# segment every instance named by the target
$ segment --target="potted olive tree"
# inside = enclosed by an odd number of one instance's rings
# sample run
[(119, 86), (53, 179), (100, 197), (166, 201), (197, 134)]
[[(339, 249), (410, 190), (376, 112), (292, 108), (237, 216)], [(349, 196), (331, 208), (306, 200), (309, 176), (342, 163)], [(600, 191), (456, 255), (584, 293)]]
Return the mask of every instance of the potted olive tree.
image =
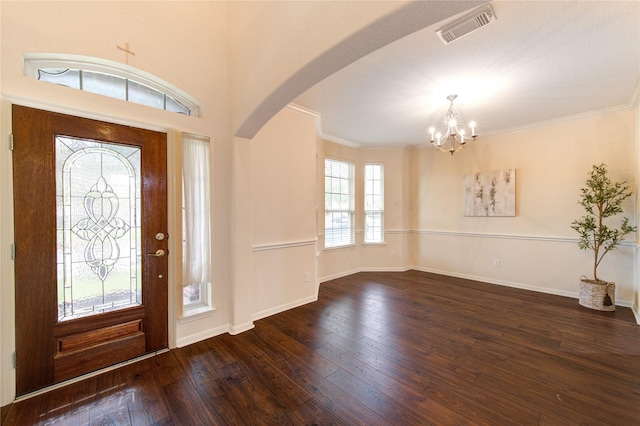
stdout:
[(580, 237), (578, 244), (581, 250), (593, 250), (593, 278), (581, 277), (579, 292), (579, 304), (586, 307), (603, 311), (615, 311), (615, 283), (602, 280), (597, 276), (597, 269), (606, 254), (617, 247), (626, 235), (636, 231), (636, 226), (628, 225), (629, 219), (624, 217), (619, 227), (605, 223), (605, 219), (615, 216), (623, 212), (622, 205), (625, 200), (632, 195), (625, 181), (621, 182), (612, 182), (607, 175), (607, 166), (603, 163), (593, 166), (585, 185), (581, 190), (581, 197), (578, 203), (584, 207), (586, 214), (579, 219), (572, 222), (571, 227), (579, 233)]

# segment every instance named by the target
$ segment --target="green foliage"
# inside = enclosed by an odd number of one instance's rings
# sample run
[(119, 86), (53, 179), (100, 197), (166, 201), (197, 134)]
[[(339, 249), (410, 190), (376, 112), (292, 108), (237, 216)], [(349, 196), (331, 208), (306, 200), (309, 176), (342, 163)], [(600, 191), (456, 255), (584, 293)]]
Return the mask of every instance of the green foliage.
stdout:
[(623, 212), (622, 207), (623, 201), (632, 195), (626, 182), (613, 182), (608, 178), (606, 164), (602, 164), (593, 166), (585, 185), (581, 190), (581, 196), (579, 203), (586, 210), (586, 215), (572, 222), (571, 227), (579, 233), (580, 237), (579, 246), (581, 250), (594, 250), (594, 258), (593, 279), (599, 281), (597, 274), (597, 269), (605, 254), (616, 248), (626, 235), (636, 231), (636, 227), (628, 224), (629, 219), (625, 216), (619, 228), (611, 227), (604, 223), (604, 219)]

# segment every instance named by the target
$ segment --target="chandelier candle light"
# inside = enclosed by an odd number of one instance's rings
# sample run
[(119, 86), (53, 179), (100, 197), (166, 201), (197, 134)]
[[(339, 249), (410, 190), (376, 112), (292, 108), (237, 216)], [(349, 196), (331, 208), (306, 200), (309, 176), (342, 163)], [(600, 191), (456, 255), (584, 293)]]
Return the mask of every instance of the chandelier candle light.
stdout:
[(467, 146), (468, 143), (477, 139), (476, 129), (476, 123), (472, 120), (468, 125), (471, 135), (466, 137), (466, 130), (458, 127), (460, 120), (459, 115), (453, 112), (453, 102), (458, 96), (454, 94), (447, 97), (450, 102), (449, 108), (444, 119), (445, 129), (441, 131), (433, 127), (429, 127), (430, 139), (430, 143), (442, 152), (448, 152), (452, 155), (457, 151)]

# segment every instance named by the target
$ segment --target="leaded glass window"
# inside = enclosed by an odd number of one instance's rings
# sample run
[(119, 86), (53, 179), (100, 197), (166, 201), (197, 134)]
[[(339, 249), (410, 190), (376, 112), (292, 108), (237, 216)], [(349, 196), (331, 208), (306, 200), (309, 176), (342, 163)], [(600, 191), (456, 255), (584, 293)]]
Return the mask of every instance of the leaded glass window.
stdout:
[(106, 143), (98, 141), (60, 136), (55, 138), (56, 172), (57, 250), (58, 320), (65, 320), (140, 305), (142, 278), (141, 255), (141, 195), (140, 148)]
[(44, 69), (38, 70), (38, 80), (50, 82), (65, 86), (76, 89), (81, 89), (80, 84), (80, 71), (78, 70), (64, 69), (53, 68), (45, 70)]
[(191, 109), (171, 96), (149, 86), (129, 79), (105, 73), (82, 70), (52, 68), (52, 69), (38, 69), (38, 80), (44, 81), (110, 97), (149, 106), (154, 108), (178, 113), (191, 116)]
[(198, 116), (200, 104), (196, 99), (182, 90), (150, 74), (127, 65), (99, 58), (92, 58), (75, 55), (59, 55), (30, 53), (25, 55), (24, 71), (26, 75), (44, 81), (117, 99), (123, 100), (189, 116)]
[(81, 90), (106, 96), (117, 99), (124, 100), (128, 100), (127, 80), (117, 76), (95, 72), (87, 72), (79, 71), (79, 75), (81, 78)]

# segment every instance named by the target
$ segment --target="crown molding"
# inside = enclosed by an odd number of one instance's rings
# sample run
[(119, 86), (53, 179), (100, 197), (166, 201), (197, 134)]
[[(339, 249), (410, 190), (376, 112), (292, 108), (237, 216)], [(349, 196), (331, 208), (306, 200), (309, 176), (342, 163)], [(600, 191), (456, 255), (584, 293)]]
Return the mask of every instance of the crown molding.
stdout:
[(611, 107), (586, 112), (532, 123), (529, 123), (525, 125), (508, 128), (492, 132), (483, 133), (482, 137), (506, 134), (519, 132), (553, 125), (582, 119), (615, 112), (633, 108), (635, 103), (636, 107), (638, 102), (637, 95), (633, 95), (636, 97), (635, 102), (632, 98), (629, 103)]
[(317, 112), (297, 104), (293, 103), (289, 103), (285, 108), (286, 108), (308, 115), (317, 119), (319, 119), (321, 115)]
[[(512, 127), (492, 132), (483, 133), (482, 137), (522, 132), (528, 130), (557, 124), (615, 112), (633, 108), (637, 108), (640, 104), (640, 78), (638, 78), (634, 89), (627, 103), (615, 106), (562, 117), (531, 123), (525, 125)], [(317, 120), (317, 133), (318, 137), (334, 143), (354, 148), (369, 149), (411, 148), (419, 148), (431, 146), (428, 142), (417, 144), (389, 144), (370, 146), (341, 138), (337, 136), (326, 133), (322, 130), (322, 116), (320, 113), (299, 105), (291, 103), (289, 107), (314, 116)]]
[(636, 80), (636, 85), (634, 91), (633, 91), (629, 102), (629, 106), (632, 107), (638, 107), (640, 104), (640, 77)]

